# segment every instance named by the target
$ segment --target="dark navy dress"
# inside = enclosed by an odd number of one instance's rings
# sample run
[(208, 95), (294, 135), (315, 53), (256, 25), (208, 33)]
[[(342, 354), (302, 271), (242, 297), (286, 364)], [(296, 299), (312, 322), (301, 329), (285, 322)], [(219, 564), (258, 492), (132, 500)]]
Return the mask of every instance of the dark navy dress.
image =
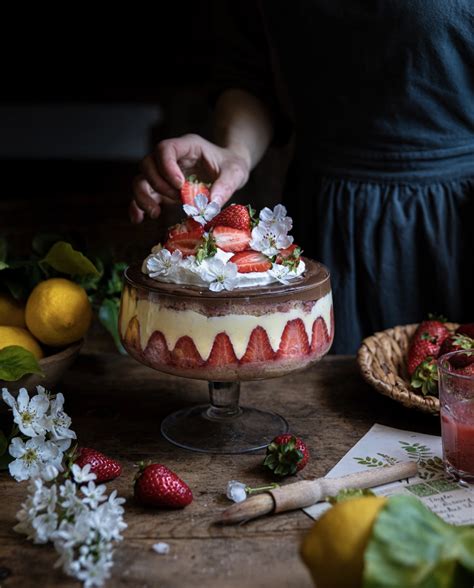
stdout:
[(239, 87), (258, 95), (272, 110), (277, 126), (277, 141), (284, 141), (293, 133), (294, 153), (285, 191), (289, 212), (294, 217), (295, 236), (307, 254), (327, 264), (332, 274), (336, 328), (335, 353), (355, 353), (363, 337), (377, 330), (423, 319), (430, 312), (442, 313), (454, 321), (474, 321), (474, 2), (467, 0), (302, 0), (282, 3), (269, 0), (259, 4), (242, 2), (230, 8), (235, 33), (226, 32), (221, 41), (222, 66), (218, 70), (219, 89)]

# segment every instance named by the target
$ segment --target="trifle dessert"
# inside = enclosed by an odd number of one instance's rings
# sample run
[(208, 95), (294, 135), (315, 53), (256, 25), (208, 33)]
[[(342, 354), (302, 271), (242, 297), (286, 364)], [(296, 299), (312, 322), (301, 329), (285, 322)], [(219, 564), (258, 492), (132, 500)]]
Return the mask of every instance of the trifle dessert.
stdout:
[(327, 353), (334, 337), (334, 323), (329, 273), (322, 264), (304, 257), (290, 234), (292, 223), (283, 205), (263, 209), (258, 214), (249, 206), (233, 204), (221, 209), (209, 199), (209, 187), (192, 178), (186, 182), (182, 194), (186, 219), (168, 230), (165, 241), (155, 247), (142, 263), (126, 269), (119, 324), (123, 345), (134, 358), (155, 369), (175, 375), (220, 382), (262, 379), (283, 375), (295, 370), (304, 369)]

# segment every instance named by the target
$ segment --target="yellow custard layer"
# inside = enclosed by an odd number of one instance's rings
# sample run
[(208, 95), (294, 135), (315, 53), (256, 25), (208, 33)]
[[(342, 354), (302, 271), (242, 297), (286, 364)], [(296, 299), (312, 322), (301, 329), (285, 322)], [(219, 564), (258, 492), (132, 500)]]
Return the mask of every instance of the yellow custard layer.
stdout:
[(248, 314), (230, 314), (223, 316), (209, 317), (194, 310), (178, 310), (161, 305), (158, 301), (151, 301), (147, 299), (137, 299), (129, 294), (129, 289), (125, 288), (123, 295), (120, 328), (123, 337), (131, 319), (136, 316), (140, 326), (141, 349), (145, 348), (153, 332), (160, 331), (165, 337), (168, 349), (172, 350), (180, 337), (187, 336), (191, 337), (202, 359), (207, 360), (211, 352), (215, 336), (223, 332), (228, 335), (238, 360), (244, 355), (253, 329), (260, 325), (267, 332), (271, 346), (275, 352), (278, 350), (284, 329), (289, 320), (301, 319), (305, 327), (309, 343), (311, 343), (313, 325), (318, 316), (323, 318), (330, 336), (332, 299), (331, 293), (316, 301), (309, 312), (305, 312), (302, 305), (285, 312), (273, 312), (260, 316), (255, 316)]

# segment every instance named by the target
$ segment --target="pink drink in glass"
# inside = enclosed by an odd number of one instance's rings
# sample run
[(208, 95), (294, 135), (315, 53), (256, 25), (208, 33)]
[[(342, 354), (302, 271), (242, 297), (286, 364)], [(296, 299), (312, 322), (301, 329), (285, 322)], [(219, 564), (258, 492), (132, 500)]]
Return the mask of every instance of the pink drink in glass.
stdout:
[(439, 370), (439, 383), (441, 414), (441, 426), (444, 463), (447, 471), (459, 478), (470, 483), (474, 483), (474, 370), (466, 369), (464, 366), (474, 362), (474, 351), (459, 351), (444, 355), (438, 362)]

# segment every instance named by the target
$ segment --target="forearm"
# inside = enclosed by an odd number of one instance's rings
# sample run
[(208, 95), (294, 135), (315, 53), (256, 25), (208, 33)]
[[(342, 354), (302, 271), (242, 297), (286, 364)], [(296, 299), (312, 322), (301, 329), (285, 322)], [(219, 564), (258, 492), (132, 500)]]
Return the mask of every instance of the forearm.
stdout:
[(269, 145), (273, 135), (273, 127), (271, 115), (263, 103), (258, 98), (243, 90), (233, 89), (224, 92), (219, 98), (216, 107), (214, 129), (216, 143), (222, 147), (230, 149), (237, 155), (245, 159), (249, 166), (249, 170), (253, 169), (261, 159)]

